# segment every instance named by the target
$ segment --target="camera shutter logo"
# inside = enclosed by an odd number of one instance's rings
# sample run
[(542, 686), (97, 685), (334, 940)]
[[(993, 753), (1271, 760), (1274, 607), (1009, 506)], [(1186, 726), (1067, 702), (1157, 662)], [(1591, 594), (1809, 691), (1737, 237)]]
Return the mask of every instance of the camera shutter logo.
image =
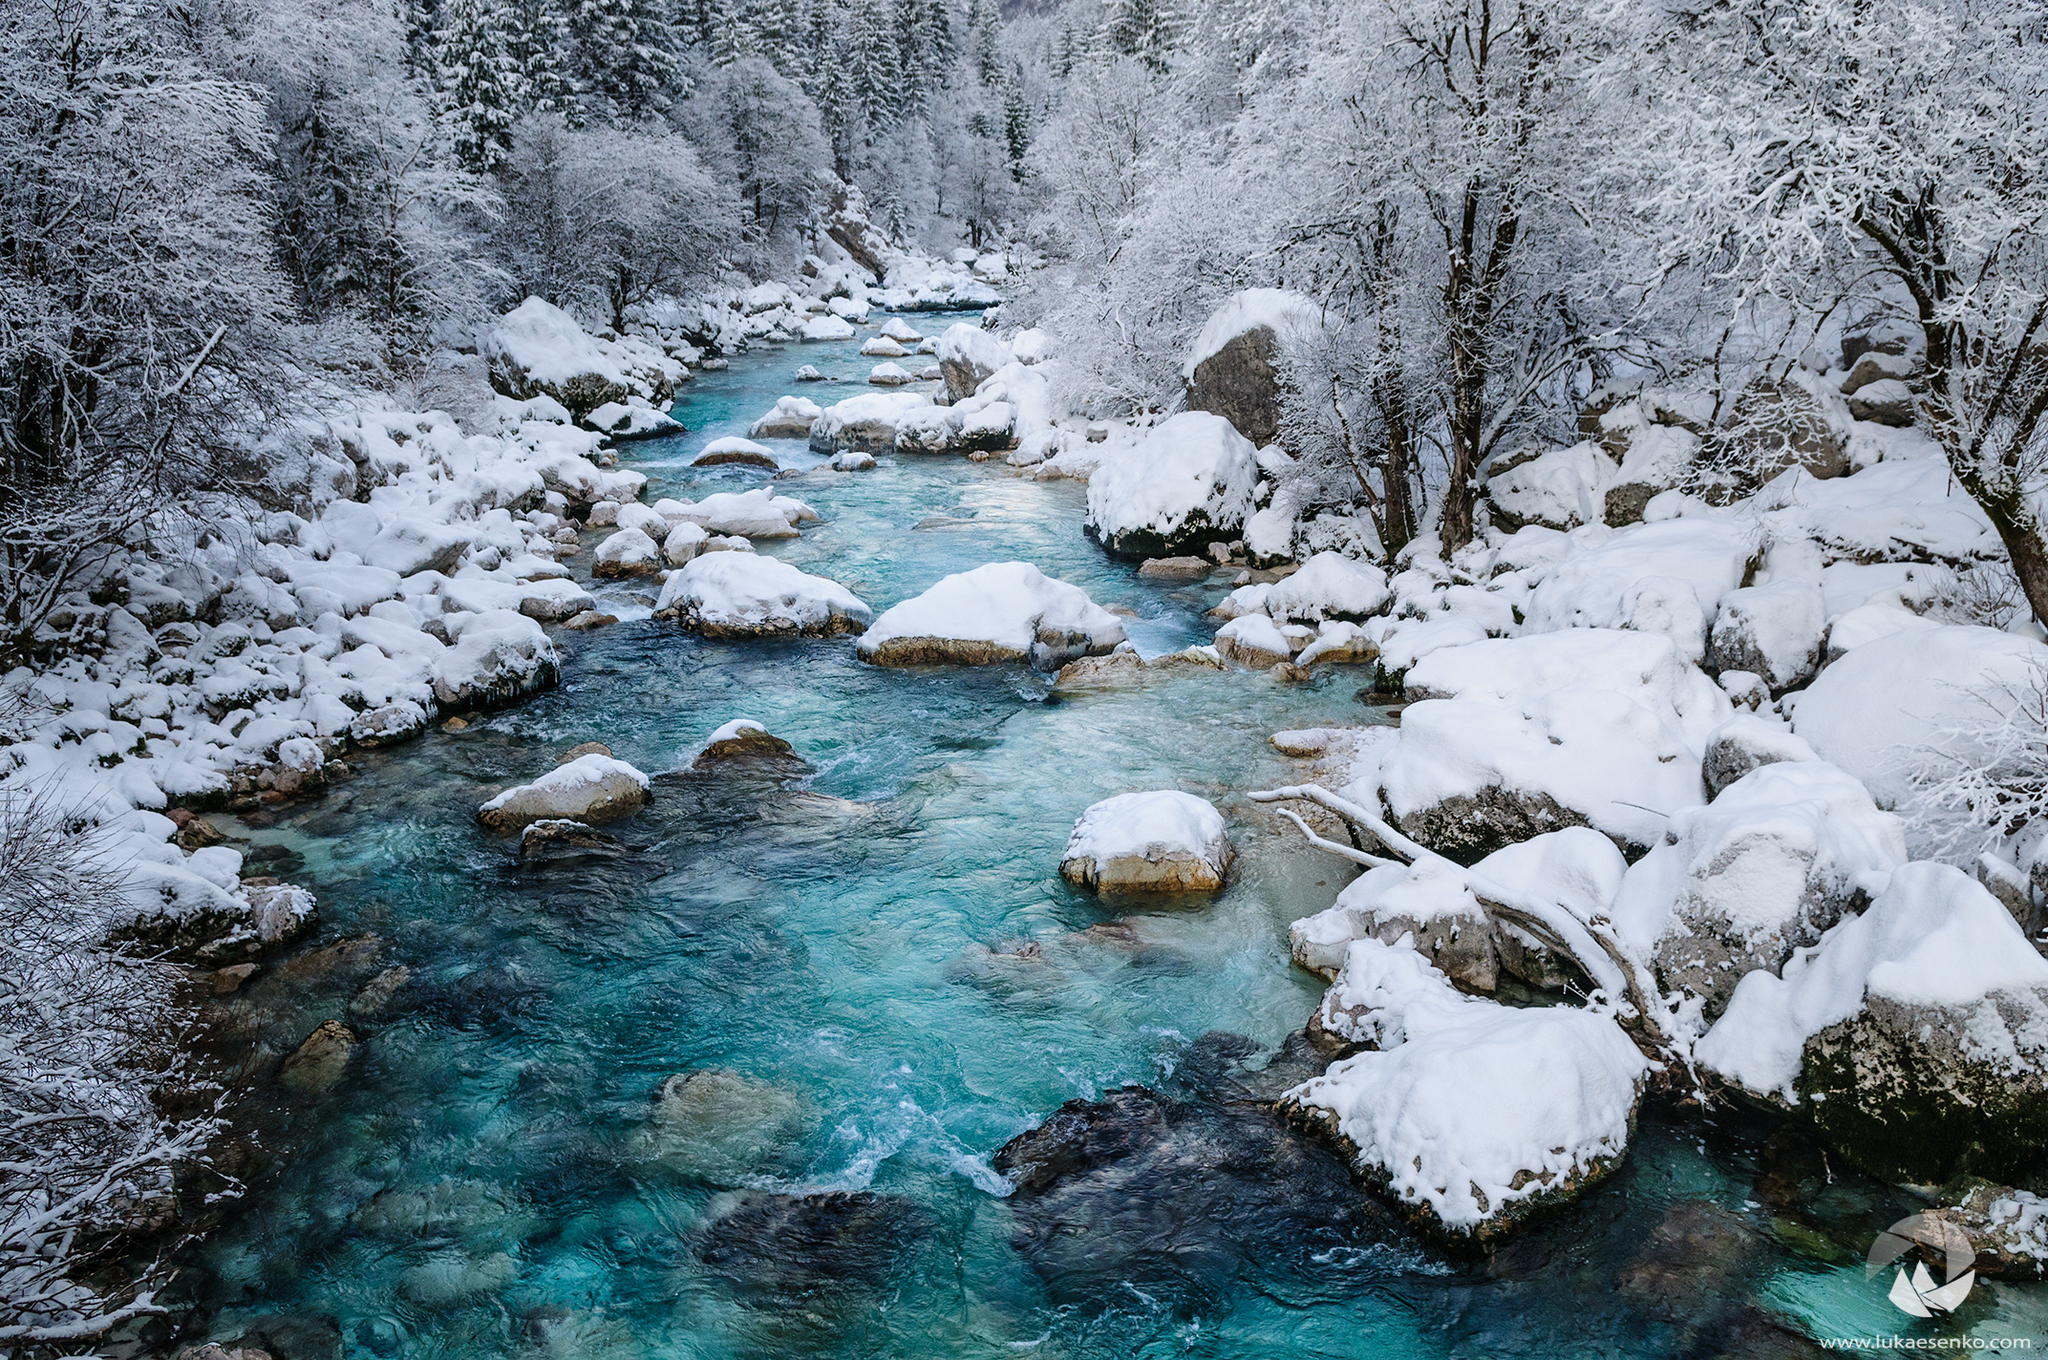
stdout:
[[(1921, 1319), (1955, 1311), (1969, 1294), (1975, 1284), (1975, 1248), (1965, 1233), (1949, 1219), (1925, 1213), (1905, 1217), (1880, 1234), (1868, 1252), (1866, 1276), (1873, 1278), (1889, 1268), (1894, 1272), (1887, 1298), (1899, 1309)], [(1942, 1279), (1937, 1280), (1926, 1263), (1928, 1254), (1940, 1255)], [(1910, 1270), (1903, 1260), (1911, 1257)]]

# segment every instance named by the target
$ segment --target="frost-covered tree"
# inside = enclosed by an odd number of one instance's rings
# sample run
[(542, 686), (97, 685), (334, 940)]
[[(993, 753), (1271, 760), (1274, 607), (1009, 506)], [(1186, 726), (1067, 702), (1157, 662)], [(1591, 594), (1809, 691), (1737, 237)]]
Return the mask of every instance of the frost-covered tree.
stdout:
[(0, 666), (31, 651), (37, 630), (67, 591), (97, 579), (187, 491), (215, 478), (221, 452), (255, 418), (274, 387), (274, 349), (289, 294), (274, 263), (267, 159), (269, 138), (260, 91), (215, 73), (174, 18), (151, 7), (96, 0), (0, 4)]
[(709, 162), (729, 179), (746, 214), (745, 235), (758, 247), (767, 249), (802, 226), (806, 212), (819, 201), (831, 173), (831, 156), (817, 109), (798, 87), (763, 58), (751, 57), (707, 69), (684, 112)]
[(660, 295), (678, 293), (714, 274), (739, 237), (740, 213), (733, 191), (702, 164), (688, 140), (655, 127), (572, 129), (557, 115), (535, 115), (518, 124), (504, 185), (505, 207), (502, 234), (507, 262), (519, 289), (600, 319), (615, 330), (624, 328), (628, 309)]
[(2023, 0), (1904, 0), (1880, 6), (1853, 0), (1816, 0), (1798, 5), (1649, 7), (1638, 49), (1656, 56), (1644, 69), (1640, 112), (1654, 157), (1669, 168), (1644, 196), (1644, 208), (1659, 223), (1668, 266), (1695, 264), (1732, 285), (1737, 305), (1771, 297), (1816, 312), (1892, 314), (1910, 320), (1926, 353), (1921, 413), (1961, 486), (1984, 510), (2003, 542), (2036, 620), (2048, 623), (2048, 533), (2039, 503), (2048, 462), (2048, 169), (2048, 36), (2039, 6)]
[(435, 73), (457, 159), (472, 171), (493, 171), (501, 168), (510, 145), (510, 130), (528, 101), (520, 61), (520, 22), (511, 0), (440, 0), (433, 39)]

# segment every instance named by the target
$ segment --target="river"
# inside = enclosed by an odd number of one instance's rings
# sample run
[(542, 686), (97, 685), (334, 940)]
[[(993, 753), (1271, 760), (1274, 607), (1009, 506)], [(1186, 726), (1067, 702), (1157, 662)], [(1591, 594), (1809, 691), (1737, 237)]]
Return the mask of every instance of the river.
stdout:
[[(181, 1293), (210, 1337), (259, 1336), (285, 1360), (325, 1357), (949, 1357), (1551, 1357), (1810, 1354), (1766, 1322), (1772, 1311), (1824, 1336), (1895, 1329), (1843, 1241), (1884, 1226), (1892, 1200), (1839, 1178), (1789, 1212), (1756, 1187), (1795, 1156), (1760, 1151), (1755, 1130), (1646, 1122), (1626, 1166), (1610, 1183), (1482, 1264), (1444, 1259), (1378, 1213), (1283, 1262), (1214, 1245), (1215, 1185), (1142, 1184), (1094, 1225), (1107, 1274), (1132, 1251), (1176, 1260), (1177, 1293), (1140, 1278), (1073, 1281), (1021, 1252), (993, 1150), (1070, 1099), (1171, 1077), (1200, 1035), (1222, 1030), (1270, 1048), (1304, 1021), (1320, 989), (1287, 962), (1286, 922), (1328, 904), (1345, 874), (1255, 818), (1239, 792), (1291, 777), (1265, 737), (1280, 728), (1378, 720), (1343, 667), (1303, 685), (1240, 672), (1174, 671), (1144, 686), (1053, 699), (1043, 678), (1012, 669), (883, 670), (856, 662), (850, 641), (709, 642), (645, 615), (646, 584), (603, 584), (628, 621), (561, 638), (564, 683), (534, 701), (402, 748), (351, 758), (358, 775), (319, 801), (224, 825), (255, 844), (255, 860), (319, 894), (323, 949), (259, 975), (221, 1020), (223, 1041), (264, 1071), (322, 1019), (343, 1018), (366, 1036), (344, 1082), (324, 1095), (255, 1097), (246, 1111), (266, 1148), (220, 1231), (184, 1253)], [(1100, 554), (1080, 529), (1085, 487), (951, 458), (906, 459), (843, 475), (785, 444), (802, 474), (777, 483), (825, 518), (770, 551), (844, 583), (880, 610), (952, 571), (1021, 558), (1131, 613), (1130, 634), (1149, 653), (1208, 639), (1203, 613), (1228, 587), (1154, 583)], [(662, 777), (650, 808), (616, 828), (626, 851), (528, 867), (472, 821), (477, 804), (592, 739), (653, 774), (678, 771), (710, 732), (733, 717), (765, 722), (817, 768), (799, 789), (751, 778)], [(1058, 879), (1060, 849), (1078, 811), (1111, 793), (1171, 786), (1214, 798), (1233, 821), (1241, 856), (1228, 891), (1199, 905), (1118, 916)], [(689, 433), (626, 446), (621, 460), (651, 476), (647, 499), (760, 484), (760, 470), (685, 466), (704, 441), (744, 429), (783, 392), (848, 396), (872, 364), (849, 343), (757, 349), (687, 384), (676, 408)], [(713, 1222), (773, 1194), (832, 1192), (854, 1218), (840, 1238), (721, 1235)], [(693, 1138), (650, 1124), (651, 1094), (667, 1076), (708, 1069), (732, 1074), (726, 1133)], [(351, 1001), (365, 980), (397, 965), (388, 1004)], [(800, 362), (847, 381), (796, 388)]]

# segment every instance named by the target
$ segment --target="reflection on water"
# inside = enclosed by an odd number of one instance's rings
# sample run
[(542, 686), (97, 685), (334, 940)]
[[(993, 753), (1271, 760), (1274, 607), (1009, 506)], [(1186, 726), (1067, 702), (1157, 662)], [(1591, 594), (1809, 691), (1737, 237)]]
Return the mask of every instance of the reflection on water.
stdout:
[[(875, 1357), (1332, 1357), (1798, 1355), (1812, 1352), (1773, 1318), (1847, 1335), (1893, 1327), (1837, 1240), (1891, 1217), (1837, 1181), (1838, 1205), (1765, 1203), (1752, 1136), (1648, 1124), (1625, 1170), (1573, 1212), (1540, 1225), (1488, 1264), (1445, 1261), (1242, 1098), (1242, 1067), (1258, 1068), (1311, 1009), (1317, 990), (1286, 964), (1285, 922), (1331, 900), (1343, 871), (1299, 852), (1236, 794), (1288, 774), (1263, 738), (1278, 728), (1370, 719), (1342, 672), (1303, 686), (1205, 671), (1171, 672), (1144, 687), (1052, 701), (1041, 679), (1015, 670), (886, 671), (855, 663), (849, 641), (713, 643), (645, 617), (564, 639), (565, 684), (523, 708), (359, 762), (358, 780), (244, 830), (321, 893), (325, 947), (257, 979), (220, 1036), (262, 1069), (323, 1019), (341, 1018), (367, 1037), (338, 1089), (265, 1114), (250, 1195), (187, 1272), (212, 1337), (254, 1336), (281, 1357)], [(1161, 587), (1102, 557), (1080, 533), (1081, 488), (939, 458), (838, 475), (782, 444), (801, 474), (778, 484), (827, 518), (775, 552), (844, 582), (880, 609), (966, 566), (1021, 557), (1135, 615), (1131, 634), (1150, 652), (1207, 639), (1201, 614), (1225, 586)], [(590, 739), (651, 772), (680, 771), (709, 731), (735, 716), (762, 720), (817, 768), (800, 786), (743, 772), (662, 775), (651, 806), (600, 844), (524, 865), (471, 821), (480, 800)], [(1118, 918), (1058, 879), (1059, 850), (1079, 809), (1114, 792), (1162, 786), (1214, 797), (1233, 820), (1242, 853), (1230, 889), (1211, 902)], [(745, 429), (805, 361), (846, 376), (869, 365), (842, 344), (766, 351), (692, 381), (678, 410), (690, 433), (629, 448), (657, 497), (760, 484), (760, 471), (686, 468), (699, 443)], [(1051, 1189), (1012, 1200), (991, 1154), (1061, 1104), (1135, 1082), (1161, 1092), (1093, 1115), (1106, 1131)], [(2020, 1308), (2023, 1291), (1984, 1291), (1993, 1310)], [(864, 389), (808, 386), (821, 402)]]

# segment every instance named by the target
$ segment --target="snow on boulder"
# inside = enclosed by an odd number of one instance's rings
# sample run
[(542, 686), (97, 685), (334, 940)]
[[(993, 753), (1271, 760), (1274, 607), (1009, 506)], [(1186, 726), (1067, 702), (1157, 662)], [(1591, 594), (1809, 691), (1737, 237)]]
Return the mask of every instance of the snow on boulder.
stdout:
[(1701, 754), (1708, 736), (1731, 714), (1728, 699), (1663, 636), (1616, 630), (1574, 629), (1439, 648), (1413, 663), (1405, 679), (1412, 698), (1395, 741), (1378, 748), (1358, 773), (1365, 800), (1382, 799), (1402, 831), (1452, 858), (1467, 860), (1517, 841), (1572, 825), (1590, 825), (1627, 849), (1645, 849), (1661, 840), (1666, 817), (1703, 801)]
[(671, 566), (682, 566), (706, 550), (711, 535), (702, 525), (687, 520), (675, 524), (664, 537), (662, 545), (662, 558)]
[(1363, 563), (1331, 550), (1312, 555), (1297, 571), (1272, 585), (1264, 597), (1265, 610), (1273, 619), (1313, 622), (1336, 619), (1360, 620), (1384, 610), (1392, 598), (1385, 573), (1371, 564)]
[(1700, 1064), (1755, 1095), (1800, 1106), (1832, 1145), (1878, 1176), (1932, 1185), (1966, 1173), (2004, 1178), (2029, 1173), (2048, 1152), (2048, 965), (2002, 905), (1974, 879), (1950, 866), (1917, 862), (1900, 868), (1864, 913), (1847, 918), (1775, 974), (1758, 970), (1743, 978), (1725, 1012), (1694, 1049)]
[(452, 644), (433, 659), (432, 692), (443, 710), (456, 711), (501, 707), (554, 684), (559, 680), (559, 658), (538, 623), (510, 609), (449, 617), (446, 625)]
[(859, 656), (880, 665), (983, 664), (1023, 661), (1050, 669), (1077, 657), (1108, 652), (1125, 639), (1124, 627), (1117, 617), (1094, 603), (1081, 588), (1047, 577), (1037, 567), (1021, 562), (993, 563), (945, 577), (928, 590), (885, 611), (857, 641)]
[(590, 334), (561, 308), (531, 296), (482, 335), (479, 344), (494, 388), (518, 400), (546, 395), (580, 418), (607, 404), (627, 405), (636, 396), (657, 405), (664, 405), (686, 373), (682, 366), (650, 341), (631, 336), (608, 340)]
[(643, 530), (636, 528), (625, 528), (609, 536), (598, 547), (593, 557), (593, 574), (602, 577), (617, 577), (652, 574), (661, 567), (661, 546)]
[(1650, 1065), (1611, 1016), (1570, 1006), (1515, 1008), (1460, 993), (1415, 950), (1370, 939), (1354, 942), (1318, 1017), (1322, 1029), (1344, 1040), (1372, 1046), (1286, 1093), (1282, 1105), (1294, 1118), (1329, 1135), (1350, 1157), (1362, 1177), (1425, 1228), (1457, 1241), (1491, 1244), (1542, 1205), (1573, 1197), (1609, 1173), (1624, 1156)]
[(1280, 386), (1276, 363), (1286, 343), (1321, 324), (1321, 308), (1302, 294), (1259, 287), (1234, 293), (1210, 315), (1185, 357), (1183, 373), (1189, 409), (1222, 417), (1256, 445), (1271, 444), (1278, 433)]
[(956, 322), (938, 337), (935, 354), (945, 382), (948, 396), (957, 401), (971, 396), (982, 382), (1013, 361), (1015, 356), (1007, 345), (991, 333), (976, 325)]
[(809, 431), (809, 448), (826, 455), (847, 447), (873, 453), (890, 452), (896, 445), (899, 424), (912, 415), (928, 412), (943, 418), (944, 414), (919, 393), (899, 392), (870, 392), (835, 403), (818, 414)]
[(1724, 595), (1710, 633), (1707, 664), (1715, 672), (1746, 671), (1760, 676), (1775, 694), (1806, 684), (1820, 667), (1827, 628), (1823, 593), (1818, 585), (1794, 579), (1784, 579), (1761, 585), (1733, 590)]
[(901, 343), (887, 336), (877, 336), (871, 338), (862, 345), (859, 352), (864, 356), (888, 359), (906, 357), (911, 351)]
[(1564, 555), (1540, 575), (1525, 610), (1529, 627), (1537, 632), (1571, 628), (1627, 628), (1669, 636), (1689, 662), (1704, 658), (1708, 631), (1722, 597), (1740, 585), (1755, 551), (1749, 527), (1733, 517), (1671, 519), (1617, 529), (1594, 525), (1572, 532)]
[(822, 409), (817, 402), (798, 396), (782, 396), (772, 409), (754, 422), (749, 432), (751, 438), (807, 438)]
[(1878, 809), (1862, 785), (1834, 766), (1819, 762), (1781, 761), (1762, 766), (1728, 786), (1709, 804), (1674, 815), (1665, 841), (1630, 868), (1613, 911), (1619, 930), (1652, 960), (1662, 986), (1700, 998), (1707, 1018), (1718, 1016), (1746, 972), (1759, 968), (1777, 971), (1792, 954), (1860, 906), (1908, 856), (1899, 819)]
[(1912, 796), (1916, 770), (1935, 752), (1965, 765), (1989, 756), (2000, 717), (2048, 676), (2048, 646), (1987, 627), (1954, 625), (1914, 629), (1886, 636), (1853, 649), (1823, 669), (1809, 687), (1786, 700), (1794, 730), (1821, 755), (1864, 782), (1881, 803), (1895, 807)]
[(1516, 464), (1487, 480), (1487, 497), (1495, 525), (1510, 532), (1531, 525), (1563, 531), (1602, 521), (1607, 490), (1617, 474), (1616, 464), (1590, 441), (1568, 447), (1552, 449)]
[(924, 338), (914, 325), (900, 317), (890, 317), (880, 328), (880, 334), (904, 345), (916, 345)]
[(1702, 768), (1711, 797), (1759, 767), (1780, 761), (1819, 761), (1818, 754), (1784, 722), (1751, 713), (1735, 713), (1709, 737)]
[(800, 334), (803, 341), (843, 341), (852, 339), (856, 333), (854, 325), (844, 318), (829, 313), (810, 318), (801, 329)]
[(771, 449), (751, 439), (735, 436), (728, 436), (711, 441), (692, 461), (692, 466), (703, 467), (735, 464), (775, 470), (779, 465)]
[(683, 424), (667, 413), (646, 405), (622, 405), (618, 403), (606, 403), (591, 411), (583, 420), (587, 426), (605, 434), (614, 441), (627, 441), (648, 438), (681, 431)]
[(1226, 420), (1213, 414), (1188, 411), (1172, 417), (1106, 459), (1089, 481), (1086, 527), (1114, 554), (1138, 558), (1175, 556), (1188, 551), (1201, 552), (1211, 541), (1228, 541), (1239, 535), (1252, 509), (1252, 495), (1258, 476), (1255, 447)]
[(890, 362), (875, 365), (869, 373), (867, 381), (872, 385), (888, 387), (897, 387), (906, 385), (917, 380), (915, 376), (900, 365)]
[(1120, 794), (1087, 807), (1072, 829), (1060, 866), (1063, 877), (1106, 896), (1131, 893), (1209, 891), (1221, 889), (1232, 852), (1221, 813), (1207, 800), (1176, 790)]
[(857, 631), (871, 619), (871, 609), (839, 583), (804, 572), (783, 560), (750, 553), (716, 552), (700, 555), (669, 575), (656, 604), (656, 615), (675, 617), (683, 627), (712, 637), (829, 636)]
[(626, 762), (595, 752), (570, 760), (529, 783), (504, 790), (479, 808), (478, 820), (494, 833), (511, 834), (534, 822), (551, 819), (566, 819), (592, 824), (624, 817), (646, 804), (651, 784), (648, 776)]
[(772, 487), (759, 487), (745, 492), (719, 492), (693, 502), (672, 502), (671, 520), (698, 524), (713, 534), (734, 535), (750, 539), (796, 537), (799, 524), (816, 520), (818, 516), (808, 504), (795, 498), (777, 495)]
[(1299, 637), (1290, 637), (1268, 614), (1249, 613), (1228, 621), (1215, 635), (1214, 645), (1225, 658), (1252, 669), (1266, 669), (1289, 661), (1310, 634), (1303, 628)]

